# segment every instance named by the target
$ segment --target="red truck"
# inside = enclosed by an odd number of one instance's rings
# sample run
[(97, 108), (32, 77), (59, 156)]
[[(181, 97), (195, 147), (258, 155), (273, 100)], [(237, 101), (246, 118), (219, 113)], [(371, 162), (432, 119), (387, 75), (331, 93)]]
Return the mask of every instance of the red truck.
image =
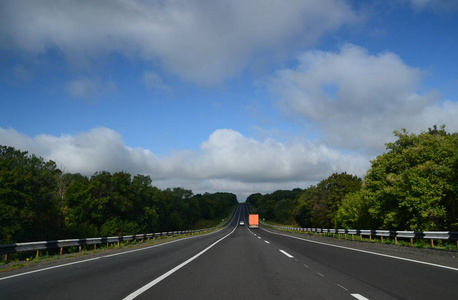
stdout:
[(250, 214), (249, 217), (248, 227), (251, 228), (259, 228), (259, 218), (258, 214)]

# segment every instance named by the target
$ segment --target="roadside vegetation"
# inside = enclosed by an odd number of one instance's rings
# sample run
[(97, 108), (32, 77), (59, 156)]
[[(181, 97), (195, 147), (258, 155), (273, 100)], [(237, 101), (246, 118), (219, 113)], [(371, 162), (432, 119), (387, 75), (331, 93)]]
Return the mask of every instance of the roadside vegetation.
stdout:
[(98, 172), (89, 177), (78, 174), (65, 173), (59, 169), (54, 161), (45, 161), (41, 158), (7, 146), (0, 146), (0, 244), (57, 239), (128, 235), (132, 234), (195, 229), (220, 222), (238, 203), (236, 196), (232, 193), (194, 194), (190, 191), (179, 187), (163, 190), (153, 186), (151, 177), (139, 174), (134, 176), (125, 172), (110, 173), (105, 171)]
[(303, 190), (279, 191), (267, 195), (253, 194), (247, 198), (247, 204), (265, 220), (282, 224), (295, 224), (302, 227), (321, 228), (372, 229), (430, 231), (438, 230), (451, 231), (458, 231), (458, 133), (448, 133), (443, 126), (439, 128), (435, 126), (419, 134), (411, 134), (405, 130), (393, 132), (397, 138), (396, 142), (386, 144), (386, 152), (374, 159), (364, 179), (345, 173), (335, 173), (318, 183)]

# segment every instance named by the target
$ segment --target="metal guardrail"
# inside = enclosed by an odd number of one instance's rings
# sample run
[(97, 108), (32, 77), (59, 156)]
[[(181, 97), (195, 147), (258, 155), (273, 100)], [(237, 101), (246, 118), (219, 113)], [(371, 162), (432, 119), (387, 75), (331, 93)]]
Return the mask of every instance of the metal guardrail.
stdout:
[(311, 228), (288, 227), (264, 224), (273, 228), (312, 233), (323, 233), (344, 235), (346, 239), (349, 234), (353, 240), (355, 236), (369, 236), (371, 241), (374, 237), (380, 237), (382, 243), (384, 238), (390, 238), (395, 240), (395, 244), (397, 244), (398, 238), (403, 239), (410, 239), (410, 244), (413, 245), (414, 239), (430, 239), (431, 247), (434, 248), (434, 240), (441, 240), (456, 241), (457, 247), (458, 250), (458, 232), (448, 231), (426, 231), (422, 232), (412, 231), (403, 231), (381, 230), (370, 230), (348, 229), (333, 229)]
[(94, 245), (94, 249), (98, 245), (114, 243), (118, 243), (126, 241), (132, 241), (152, 239), (163, 236), (169, 236), (177, 234), (185, 234), (201, 232), (210, 229), (197, 229), (199, 230), (176, 231), (161, 232), (155, 233), (141, 234), (121, 236), (88, 238), (82, 239), (69, 239), (48, 241), (30, 242), (0, 245), (0, 255), (5, 255), (13, 253), (32, 251), (48, 250), (53, 249), (60, 249), (60, 253), (62, 254), (62, 249), (69, 247), (79, 247), (80, 251), (82, 246)]
[(5, 255), (5, 261), (8, 254), (31, 251), (37, 251), (35, 256), (38, 256), (40, 250), (60, 249), (60, 255), (63, 251), (63, 248), (72, 247), (78, 247), (80, 252), (83, 246), (94, 245), (94, 250), (98, 245), (114, 243), (120, 244), (120, 242), (128, 241), (153, 239), (157, 237), (165, 236), (169, 236), (177, 234), (188, 234), (211, 230), (224, 226), (232, 220), (235, 214), (235, 209), (226, 221), (219, 225), (214, 227), (194, 230), (176, 231), (167, 231), (155, 233), (139, 234), (122, 236), (104, 237), (77, 239), (69, 239), (48, 241), (30, 242), (19, 243), (0, 245), (0, 255)]

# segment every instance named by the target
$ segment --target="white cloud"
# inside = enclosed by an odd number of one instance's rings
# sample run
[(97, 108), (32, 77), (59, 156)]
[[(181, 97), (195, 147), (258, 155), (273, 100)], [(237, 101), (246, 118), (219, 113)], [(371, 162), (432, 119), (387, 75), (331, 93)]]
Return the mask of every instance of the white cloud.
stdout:
[(442, 12), (449, 12), (447, 13), (453, 12), (458, 10), (458, 2), (455, 0), (402, 0), (405, 2), (409, 2), (409, 3), (414, 9), (418, 10), (431, 9)]
[(32, 78), (32, 74), (31, 73), (25, 66), (21, 65), (16, 65), (13, 69), (12, 71), (13, 77), (22, 81), (27, 81), (31, 79)]
[(113, 81), (104, 82), (97, 78), (95, 79), (91, 79), (85, 77), (73, 80), (66, 85), (66, 89), (68, 93), (74, 97), (78, 98), (89, 99), (102, 95), (106, 93), (112, 92), (116, 90), (116, 85)]
[(146, 87), (150, 89), (160, 90), (165, 91), (169, 91), (170, 89), (163, 81), (161, 77), (156, 72), (148, 71), (143, 74), (143, 81)]
[[(170, 72), (177, 74), (184, 79), (199, 83), (208, 84), (219, 82), (236, 74), (245, 68), (254, 55), (265, 53), (265, 50), (273, 50), (265, 61), (271, 60), (282, 52), (294, 50), (295, 47), (312, 44), (325, 33), (337, 29), (358, 19), (355, 13), (344, 1), (316, 0), (303, 0), (289, 1), (287, 5), (280, 1), (272, 0), (226, 1), (189, 1), (185, 0), (147, 1), (64, 1), (42, 0), (17, 0), (3, 3), (0, 12), (0, 47), (12, 50), (22, 50), (34, 53), (43, 53), (56, 48), (73, 60), (81, 56), (96, 57), (101, 54), (111, 53), (124, 54), (142, 58), (155, 63), (159, 61)], [(284, 44), (289, 44), (289, 48), (285, 50)]]
[(372, 55), (362, 48), (348, 43), (339, 52), (309, 51), (300, 56), (297, 67), (278, 71), (271, 83), (274, 90), (281, 99), (279, 105), (289, 116), (293, 115), (308, 128), (321, 134), (321, 141), (332, 147), (357, 150), (367, 149), (372, 153), (379, 153), (385, 149), (384, 144), (393, 139), (392, 131), (404, 128), (412, 132), (418, 132), (434, 125), (446, 124), (448, 130), (458, 130), (458, 122), (456, 115), (458, 104), (450, 101), (440, 101), (439, 95), (435, 92), (421, 93), (421, 80), (424, 74), (421, 70), (408, 66), (395, 54), (388, 52)]
[(270, 140), (260, 142), (242, 135), (238, 132), (227, 129), (216, 130), (202, 143), (200, 151), (177, 151), (166, 157), (159, 158), (147, 149), (137, 148), (133, 149), (125, 145), (120, 134), (108, 128), (97, 128), (75, 135), (54, 136), (50, 135), (41, 135), (31, 138), (12, 129), (0, 129), (0, 144), (14, 147), (20, 150), (35, 154), (49, 160), (53, 160), (64, 167), (67, 172), (81, 173), (89, 176), (98, 171), (106, 170), (112, 172), (123, 170), (132, 174), (147, 174), (151, 176), (155, 185), (161, 188), (181, 186), (192, 190), (196, 193), (224, 191), (232, 192), (244, 197), (256, 192), (266, 193), (279, 189), (305, 188), (329, 176), (334, 172), (343, 172), (363, 176), (369, 165), (369, 159), (348, 155), (344, 155), (323, 145), (318, 145), (299, 139), (286, 143)]

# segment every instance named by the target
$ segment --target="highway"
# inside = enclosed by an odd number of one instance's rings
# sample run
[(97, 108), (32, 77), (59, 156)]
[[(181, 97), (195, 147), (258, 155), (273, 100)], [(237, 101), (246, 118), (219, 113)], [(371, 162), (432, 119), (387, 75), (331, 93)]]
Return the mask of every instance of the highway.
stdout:
[(457, 299), (458, 269), (425, 264), (321, 244), (290, 237), (264, 229), (251, 229), (238, 225), (241, 219), (247, 223), (248, 211), (245, 205), (240, 203), (229, 226), (219, 231), (206, 235), (177, 240), (162, 244), (99, 256), (59, 265), (59, 261), (52, 265), (0, 273), (0, 299), (223, 299), (436, 299)]

